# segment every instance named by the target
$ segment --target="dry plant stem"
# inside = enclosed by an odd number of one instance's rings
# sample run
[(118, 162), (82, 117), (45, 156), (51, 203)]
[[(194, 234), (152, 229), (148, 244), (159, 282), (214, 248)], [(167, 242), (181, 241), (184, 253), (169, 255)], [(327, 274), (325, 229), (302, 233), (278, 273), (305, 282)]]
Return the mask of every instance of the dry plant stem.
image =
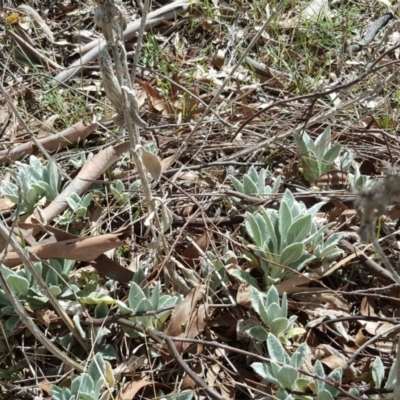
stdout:
[(11, 30), (7, 30), (7, 35), (11, 36), (22, 48), (26, 47), (28, 52), (28, 50), (34, 54), (38, 59), (42, 61), (42, 65), (44, 66), (47, 71), (52, 72), (52, 70), (59, 70), (63, 68), (55, 62), (50, 59), (39, 52), (25, 41), (13, 32)]
[(264, 24), (259, 30), (249, 45), (245, 50), (241, 56), (238, 62), (224, 81), (206, 109), (186, 139), (182, 144), (177, 151), (177, 159), (183, 153), (186, 148), (186, 143), (188, 143), (192, 137), (203, 124), (203, 120), (214, 106), (219, 99), (221, 94), (233, 75), (236, 71), (242, 64), (250, 51), (257, 42), (266, 29), (277, 16), (286, 1), (282, 0), (277, 4), (275, 9)]
[(373, 273), (383, 277), (383, 278), (391, 280), (394, 280), (394, 277), (385, 269), (365, 254), (365, 249), (362, 251), (357, 248), (351, 244), (351, 243), (346, 240), (342, 239), (343, 240), (339, 241), (340, 246), (344, 247), (345, 248), (349, 251), (354, 252), (356, 255), (364, 260), (365, 264)]
[(132, 67), (131, 75), (131, 79), (132, 85), (135, 81), (136, 73), (136, 69), (137, 65), (139, 62), (140, 53), (142, 45), (143, 38), (146, 25), (146, 21), (149, 9), (149, 5), (150, 1), (149, 0), (145, 0), (143, 7), (141, 11), (142, 13), (141, 24), (139, 30), (136, 46), (135, 50), (135, 54), (134, 63)]
[(397, 342), (397, 346), (396, 361), (396, 380), (393, 388), (394, 400), (400, 400), (400, 337), (399, 335)]
[(393, 267), (383, 251), (383, 250), (375, 236), (372, 241), (372, 243), (379, 256), (382, 260), (385, 266), (390, 272), (394, 280), (399, 284), (400, 284), (400, 277), (396, 270)]
[[(23, 323), (41, 344), (52, 354), (66, 364), (80, 372), (84, 372), (86, 370), (79, 364), (70, 358), (61, 351), (47, 338), (43, 334), (25, 310), (18, 297), (13, 291), (9, 285), (1, 268), (0, 269), (0, 285), (3, 289), (8, 299)], [(15, 250), (19, 252), (22, 260), (24, 260), (24, 265), (32, 274), (36, 280), (38, 274), (36, 270), (26, 257), (22, 248), (12, 235), (10, 241)], [(9, 234), (7, 226), (2, 222), (0, 220), (0, 233), (4, 238), (8, 238)], [(68, 316), (62, 319), (72, 332), (77, 332)], [(60, 317), (62, 317), (65, 312), (61, 309)], [(41, 287), (42, 285), (41, 276), (38, 282)], [(83, 340), (78, 333), (80, 344)], [(60, 308), (58, 302), (57, 303), (57, 308)], [(44, 284), (47, 290), (47, 287), (45, 283)], [(83, 344), (86, 348), (86, 343)]]
[(258, 116), (264, 113), (270, 109), (279, 105), (283, 105), (289, 102), (295, 102), (301, 100), (309, 99), (313, 99), (316, 97), (323, 97), (329, 94), (337, 92), (343, 89), (349, 88), (359, 82), (366, 78), (371, 74), (377, 72), (382, 69), (388, 67), (393, 64), (398, 64), (398, 60), (389, 62), (379, 66), (375, 68), (379, 61), (386, 55), (400, 48), (400, 44), (397, 44), (384, 53), (380, 56), (368, 67), (366, 71), (356, 78), (350, 82), (339, 85), (325, 91), (303, 95), (277, 101), (262, 109), (253, 114), (242, 123), (234, 134), (232, 140), (233, 141), (237, 136), (244, 128), (251, 121)]
[[(351, 105), (359, 103), (367, 98), (370, 100), (376, 96), (385, 85), (396, 79), (400, 74), (400, 68), (392, 74), (374, 87), (347, 101), (324, 112), (317, 115), (301, 125), (295, 128), (290, 129), (269, 139), (264, 140), (251, 147), (246, 148), (228, 156), (222, 158), (218, 161), (223, 161), (236, 160), (241, 157), (245, 156), (263, 148), (267, 148), (278, 141), (291, 137), (295, 133), (299, 133), (310, 126), (324, 122), (329, 118), (335, 116), (339, 111), (343, 111)], [(272, 104), (274, 107), (278, 102)]]
[[(183, 342), (202, 345), (216, 348), (220, 348), (235, 353), (240, 354), (252, 360), (259, 360), (270, 364), (272, 361), (271, 359), (258, 354), (223, 344), (219, 342), (171, 336), (161, 332), (144, 327), (143, 325), (129, 320), (118, 315), (114, 315), (109, 317), (96, 319), (90, 318), (82, 321), (82, 325), (87, 326), (107, 326), (111, 324), (117, 324), (131, 328), (137, 331), (150, 336), (159, 343), (167, 338), (172, 342)], [(334, 385), (334, 382), (327, 379), (322, 378), (304, 370), (298, 369), (298, 372), (315, 380), (316, 380), (333, 385), (339, 390), (341, 394), (353, 400), (359, 400), (359, 398), (347, 392), (339, 386)], [(286, 364), (276, 361), (276, 365), (283, 366)], [(185, 362), (181, 357), (177, 361)]]
[[(123, 115), (131, 145), (132, 154), (143, 189), (147, 206), (149, 213), (152, 211), (151, 206), (153, 198), (151, 190), (143, 164), (140, 155), (140, 137), (137, 122), (134, 126), (135, 121), (140, 120), (137, 114), (137, 104), (134, 104), (135, 100), (134, 95), (127, 68), (123, 71), (123, 65), (127, 65), (126, 53), (121, 44), (121, 57), (118, 51), (119, 44), (123, 41), (121, 24), (124, 22), (120, 19), (112, 24), (109, 23), (101, 24), (102, 31), (107, 41), (108, 45), (112, 47), (117, 78), (118, 82), (110, 82), (114, 87), (115, 94), (123, 98), (113, 100), (115, 104), (123, 104)], [(150, 226), (154, 238), (158, 236), (156, 229), (161, 233), (161, 224), (159, 219), (157, 213), (154, 213), (154, 218), (155, 224)], [(160, 235), (163, 241), (163, 248), (166, 249), (167, 243), (164, 235)], [(107, 15), (108, 8), (100, 8), (104, 13), (99, 15)], [(124, 79), (123, 72), (124, 72), (128, 87), (124, 86)], [(127, 91), (132, 93), (131, 100)], [(111, 71), (107, 76), (112, 75)], [(120, 113), (121, 110), (116, 110)], [(108, 56), (108, 54), (103, 55)]]
[(40, 150), (44, 156), (50, 163), (55, 165), (64, 178), (70, 181), (70, 178), (62, 168), (60, 168), (58, 164), (54, 162), (54, 161), (50, 155), (43, 146), (36, 138), (31, 131), (19, 113), (14, 103), (0, 82), (0, 90), (7, 102), (9, 106), (18, 120), (21, 125), (29, 135), (34, 143)]
[(162, 339), (164, 339), (170, 351), (184, 371), (196, 382), (196, 384), (203, 388), (208, 394), (211, 397), (218, 400), (224, 400), (224, 398), (218, 393), (207, 385), (207, 383), (191, 370), (191, 369), (183, 359), (179, 353), (174, 343), (170, 337), (166, 336)]
[[(293, 133), (298, 133), (310, 126), (326, 121), (327, 119), (336, 115), (338, 111), (342, 111), (353, 104), (358, 103), (367, 98), (370, 100), (374, 98), (377, 93), (379, 93), (382, 87), (396, 79), (400, 73), (400, 69), (397, 70), (372, 88), (345, 102), (313, 117), (304, 124), (296, 128), (292, 128), (272, 138), (264, 140), (251, 147), (246, 148), (228, 156), (222, 158), (218, 161), (223, 161), (236, 160), (241, 157), (245, 156), (263, 148), (267, 148), (277, 141), (285, 139), (293, 135)], [(358, 78), (347, 84), (341, 85), (326, 91), (297, 97), (290, 99), (281, 100), (271, 104), (253, 115), (244, 122), (235, 133), (234, 137), (244, 128), (247, 123), (257, 116), (265, 112), (269, 109), (278, 105), (285, 104), (288, 102), (297, 101), (301, 99), (313, 98), (332, 93), (344, 88), (349, 87), (365, 78), (372, 73), (377, 71), (393, 63), (389, 63), (374, 69), (369, 69)], [(392, 51), (400, 47), (400, 45), (396, 45), (389, 50)]]
[[(122, 153), (129, 151), (130, 145), (129, 141), (114, 146), (110, 146), (102, 150), (91, 159), (86, 161), (78, 174), (66, 188), (45, 208), (42, 211), (43, 218), (49, 223), (57, 216), (61, 214), (68, 206), (67, 199), (74, 193), (75, 193), (81, 196), (90, 186), (93, 180), (97, 179), (102, 174), (112, 165), (117, 161)], [(31, 222), (31, 217), (26, 222)]]
[(400, 332), (400, 324), (398, 324), (376, 335), (363, 344), (353, 353), (351, 357), (347, 362), (346, 368), (344, 369), (348, 369), (350, 366), (359, 355), (364, 350), (369, 346), (378, 340), (387, 335)]

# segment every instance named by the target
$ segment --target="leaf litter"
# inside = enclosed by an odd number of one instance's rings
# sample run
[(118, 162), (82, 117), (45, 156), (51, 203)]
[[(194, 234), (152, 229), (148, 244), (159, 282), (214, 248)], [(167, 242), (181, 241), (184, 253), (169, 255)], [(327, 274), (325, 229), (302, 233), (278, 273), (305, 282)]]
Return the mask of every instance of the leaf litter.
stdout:
[[(302, 393), (313, 397), (327, 375), (341, 369), (343, 377), (329, 381), (345, 396), (385, 396), (396, 351), (399, 292), (396, 274), (364, 239), (378, 243), (390, 266), (396, 265), (398, 249), (396, 203), (399, 198), (397, 170), (398, 82), (395, 42), (386, 39), (397, 32), (393, 23), (355, 56), (346, 51), (372, 20), (387, 12), (398, 13), (383, 1), (372, 14), (370, 6), (316, 1), (286, 5), (263, 31), (264, 22), (273, 14), (275, 5), (258, 2), (203, 2), (180, 0), (162, 5), (154, 2), (148, 15), (138, 69), (132, 88), (116, 93), (131, 104), (131, 117), (140, 129), (142, 141), (137, 149), (146, 171), (150, 173), (153, 202), (146, 205), (143, 187), (135, 185), (138, 169), (129, 151), (131, 146), (109, 115), (123, 115), (125, 104), (115, 102), (106, 87), (98, 86), (101, 71), (97, 60), (107, 45), (92, 23), (95, 5), (38, 3), (7, 5), (0, 13), (4, 26), (0, 32), (3, 72), (1, 83), (31, 130), (39, 121), (39, 134), (28, 132), (12, 115), (5, 99), (0, 98), (0, 161), (3, 179), (13, 179), (17, 159), (28, 164), (28, 155), (37, 155), (44, 166), (43, 148), (65, 175), (60, 193), (52, 200), (41, 192), (33, 215), (21, 215), (19, 206), (3, 193), (1, 210), (8, 227), (40, 268), (52, 292), (69, 302), (92, 297), (94, 306), (85, 306), (85, 315), (73, 319), (87, 345), (110, 362), (109, 377), (116, 376), (118, 367), (126, 367), (118, 385), (113, 378), (106, 380), (103, 388), (119, 398), (178, 398), (180, 385), (187, 398), (253, 398), (257, 395), (298, 398), (299, 388), (282, 387), (251, 369), (254, 358), (275, 356), (258, 334), (276, 328), (263, 324), (263, 313), (257, 314), (252, 284), (267, 293), (262, 274), (269, 268), (281, 266), (268, 254), (258, 251), (243, 227), (247, 212), (256, 212), (262, 207), (279, 211), (286, 187), (308, 209), (322, 201), (319, 224), (332, 223), (324, 239), (339, 231), (344, 235), (337, 243), (343, 253), (337, 259), (316, 259), (275, 286), (279, 295), (288, 294), (288, 317), (296, 316), (296, 330), (306, 333), (280, 339), (286, 351), (293, 355), (303, 342), (309, 346), (304, 366), (296, 367), (302, 378), (315, 374)], [(20, 324), (6, 297), (2, 296), (1, 320), (4, 325), (0, 388), (5, 399), (22, 390), (25, 397), (48, 396), (54, 386), (69, 385), (59, 366), (51, 368), (26, 326)], [(48, 339), (55, 341), (61, 352), (69, 352), (65, 327), (22, 266), (20, 257), (5, 238), (2, 262), (13, 288), (23, 293), (27, 281), (29, 290), (23, 299), (25, 310), (51, 328)], [(308, 151), (299, 152), (295, 142), (318, 138), (331, 126), (331, 146), (342, 145), (341, 164), (332, 167), (329, 156), (309, 181), (314, 156)], [(278, 194), (259, 194), (248, 179), (243, 193), (232, 194), (231, 175), (241, 181), (252, 165), (270, 170), (267, 180), (283, 179)], [(126, 302), (132, 279), (145, 293), (140, 315), (117, 315), (115, 306), (100, 301), (102, 297)], [(129, 3), (118, 4), (130, 15), (123, 36), (130, 66), (140, 25), (140, 11)], [(77, 341), (72, 357), (84, 366), (93, 358)], [(73, 194), (82, 198), (90, 193), (89, 205), (71, 211), (69, 200)], [(183, 300), (164, 318), (170, 295), (180, 294)], [(124, 190), (117, 199), (109, 188), (119, 179)], [(150, 321), (153, 312), (162, 322), (157, 332)], [(367, 188), (356, 187), (365, 176), (374, 182)], [(346, 168), (343, 148), (355, 154)], [(285, 326), (284, 316), (277, 314), (275, 325)], [(311, 243), (305, 249), (310, 255), (320, 243)], [(246, 48), (245, 63), (236, 65)], [(25, 362), (26, 349), (36, 351)], [(134, 272), (129, 268), (140, 253)], [(325, 376), (317, 373), (320, 360)], [(100, 210), (93, 220), (91, 208)], [(76, 261), (68, 271), (67, 260)], [(22, 181), (16, 195), (22, 197)], [(159, 306), (150, 308), (149, 298)], [(143, 360), (133, 367), (132, 359)], [(38, 386), (24, 383), (34, 379)]]

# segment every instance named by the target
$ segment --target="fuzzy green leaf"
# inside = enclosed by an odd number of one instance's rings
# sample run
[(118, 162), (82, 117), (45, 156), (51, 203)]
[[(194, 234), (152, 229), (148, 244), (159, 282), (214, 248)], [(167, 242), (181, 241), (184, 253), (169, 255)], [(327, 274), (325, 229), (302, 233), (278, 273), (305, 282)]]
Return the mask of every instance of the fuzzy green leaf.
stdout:
[(288, 266), (289, 265), (299, 260), (305, 251), (303, 243), (292, 243), (283, 250), (280, 256), (280, 264)]
[(291, 390), (293, 387), (297, 378), (298, 378), (298, 373), (296, 369), (289, 365), (285, 365), (280, 368), (277, 378), (281, 387)]
[(11, 275), (9, 276), (8, 276), (7, 280), (11, 288), (17, 295), (21, 296), (25, 296), (27, 293), (29, 289), (29, 284), (28, 280), (20, 276), (16, 275)]

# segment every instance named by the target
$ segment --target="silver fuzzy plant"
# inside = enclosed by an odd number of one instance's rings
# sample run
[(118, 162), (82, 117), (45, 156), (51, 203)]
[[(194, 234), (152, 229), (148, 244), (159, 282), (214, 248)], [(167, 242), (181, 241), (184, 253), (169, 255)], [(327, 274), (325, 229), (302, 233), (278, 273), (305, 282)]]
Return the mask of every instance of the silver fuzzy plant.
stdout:
[[(154, 176), (154, 170), (161, 171), (161, 164), (157, 156), (147, 152), (140, 144), (139, 127), (148, 128), (147, 123), (140, 118), (138, 102), (132, 87), (132, 83), (127, 64), (127, 59), (123, 39), (123, 32), (127, 27), (126, 14), (119, 0), (97, 0), (98, 5), (94, 15), (94, 21), (101, 29), (107, 44), (99, 54), (99, 63), (103, 86), (107, 96), (117, 113), (113, 120), (118, 126), (126, 128), (131, 144), (132, 155), (141, 181), (149, 215), (146, 221), (152, 232), (157, 247), (167, 251), (167, 243), (162, 233), (167, 229), (164, 216), (169, 213), (165, 205), (161, 204), (161, 221), (156, 211), (162, 201), (153, 197), (146, 173), (146, 169)], [(144, 17), (141, 28), (143, 32), (145, 22)], [(137, 51), (140, 51), (140, 40), (137, 44)], [(147, 9), (149, 2), (146, 0)], [(114, 75), (114, 67), (116, 72)], [(154, 223), (150, 222), (154, 219)]]

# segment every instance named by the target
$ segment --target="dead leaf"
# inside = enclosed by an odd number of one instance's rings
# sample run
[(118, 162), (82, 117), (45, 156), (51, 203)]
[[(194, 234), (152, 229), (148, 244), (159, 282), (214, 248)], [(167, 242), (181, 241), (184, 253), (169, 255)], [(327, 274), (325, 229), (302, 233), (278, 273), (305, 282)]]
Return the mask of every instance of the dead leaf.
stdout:
[[(111, 234), (106, 234), (92, 237), (72, 239), (49, 244), (35, 246), (29, 248), (32, 260), (55, 258), (62, 258), (83, 261), (91, 261), (96, 259), (102, 254), (111, 249), (123, 246), (125, 243), (119, 239), (119, 235)], [(16, 252), (10, 252), (3, 258), (3, 264), (9, 267), (12, 267), (20, 264), (21, 260)]]
[(163, 172), (167, 170), (173, 163), (176, 159), (176, 154), (173, 155), (168, 157), (167, 157), (161, 160), (161, 171)]
[(140, 84), (146, 93), (149, 100), (154, 109), (162, 113), (163, 116), (168, 116), (172, 114), (169, 104), (164, 100), (156, 89), (148, 83), (138, 79), (139, 84)]
[(202, 235), (197, 238), (194, 243), (190, 244), (183, 252), (180, 256), (181, 259), (184, 264), (192, 268), (193, 268), (197, 265), (202, 254), (207, 251), (210, 241), (208, 232), (204, 232)]
[(161, 175), (162, 167), (161, 163), (158, 157), (154, 154), (148, 151), (144, 148), (142, 147), (140, 150), (140, 157), (146, 169), (151, 175), (156, 182), (158, 181)]
[(219, 49), (217, 53), (213, 59), (211, 61), (211, 65), (219, 69), (220, 69), (223, 67), (225, 60), (225, 52), (221, 49)]
[(305, 20), (306, 19), (317, 19), (315, 20), (324, 19), (330, 19), (331, 17), (331, 12), (329, 6), (328, 0), (312, 0), (310, 3), (303, 12), (302, 14)]
[[(46, 150), (50, 151), (54, 151), (67, 146), (73, 143), (84, 140), (88, 136), (95, 130), (98, 125), (94, 123), (86, 126), (84, 122), (81, 121), (74, 125), (57, 134), (55, 134), (39, 140), (39, 141)], [(0, 165), (4, 165), (8, 164), (12, 161), (20, 158), (26, 155), (35, 154), (38, 150), (32, 141), (24, 143), (16, 147), (0, 151)]]
[[(206, 324), (205, 320), (206, 312), (205, 304), (197, 305), (202, 296), (203, 286), (198, 286), (189, 293), (182, 302), (175, 307), (171, 315), (171, 320), (166, 331), (166, 334), (174, 337), (195, 338), (199, 333), (203, 331)], [(185, 353), (191, 345), (190, 343), (180, 342), (176, 342), (176, 347), (180, 354)]]
[(251, 308), (251, 287), (248, 285), (244, 284), (240, 284), (237, 294), (236, 300), (238, 304), (243, 306), (247, 308)]
[(2, 196), (0, 198), (0, 210), (3, 211), (7, 210), (8, 211), (13, 208), (15, 207), (15, 203), (14, 203), (6, 197)]
[(46, 119), (48, 120), (44, 121), (39, 129), (39, 132), (37, 136), (38, 139), (44, 138), (49, 136), (50, 135), (53, 128), (54, 123), (59, 117), (58, 113)]
[(315, 182), (311, 183), (311, 185), (316, 186), (328, 186), (332, 188), (333, 189), (337, 189), (337, 190), (345, 188), (348, 184), (348, 174), (342, 171), (331, 171), (329, 172), (324, 174), (319, 177)]
[(148, 386), (156, 387), (165, 391), (169, 392), (171, 391), (170, 387), (162, 383), (156, 382), (153, 380), (148, 381), (146, 380), (137, 380), (135, 381), (125, 382), (120, 392), (116, 398), (116, 400), (132, 400), (141, 388)]
[[(47, 222), (50, 222), (68, 207), (67, 199), (74, 193), (81, 195), (89, 188), (93, 180), (97, 178), (109, 168), (113, 164), (118, 160), (121, 154), (129, 150), (131, 146), (130, 142), (124, 142), (115, 146), (111, 146), (101, 151), (91, 159), (88, 160), (81, 169), (78, 175), (74, 179), (46, 208), (42, 210), (42, 215)], [(29, 217), (26, 222), (28, 223), (32, 221)]]

